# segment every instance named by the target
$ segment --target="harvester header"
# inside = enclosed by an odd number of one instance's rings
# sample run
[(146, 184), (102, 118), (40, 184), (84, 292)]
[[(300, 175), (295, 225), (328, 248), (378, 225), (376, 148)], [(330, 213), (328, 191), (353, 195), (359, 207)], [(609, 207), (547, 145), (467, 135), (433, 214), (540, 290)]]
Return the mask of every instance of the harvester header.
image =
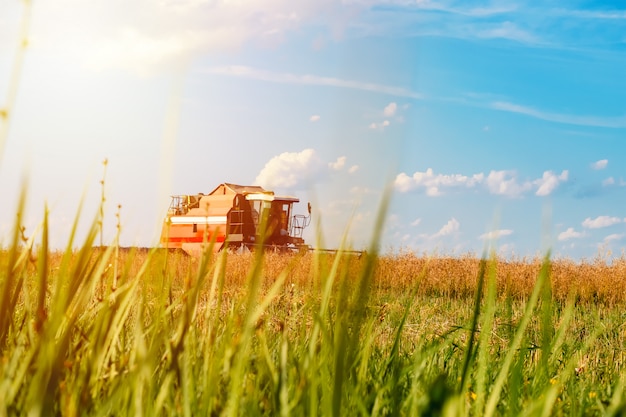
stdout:
[(203, 250), (203, 244), (215, 240), (214, 250), (218, 251), (225, 247), (236, 249), (243, 247), (252, 248), (260, 244), (281, 250), (308, 249), (302, 236), (304, 230), (310, 223), (311, 208), (308, 204), (308, 215), (293, 214), (293, 204), (299, 202), (298, 198), (290, 196), (278, 196), (272, 191), (266, 190), (259, 186), (246, 186), (228, 183), (222, 183), (208, 194), (182, 195), (171, 195), (171, 202), (162, 227), (161, 244), (168, 248), (180, 248), (193, 255)]

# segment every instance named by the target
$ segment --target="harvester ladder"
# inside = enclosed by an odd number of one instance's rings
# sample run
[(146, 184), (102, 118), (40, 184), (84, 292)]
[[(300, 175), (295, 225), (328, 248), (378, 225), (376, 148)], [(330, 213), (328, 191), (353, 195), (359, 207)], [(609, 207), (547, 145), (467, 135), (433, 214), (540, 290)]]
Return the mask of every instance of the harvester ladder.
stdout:
[(244, 210), (234, 208), (230, 210), (228, 218), (228, 225), (227, 229), (229, 234), (243, 234), (244, 214)]

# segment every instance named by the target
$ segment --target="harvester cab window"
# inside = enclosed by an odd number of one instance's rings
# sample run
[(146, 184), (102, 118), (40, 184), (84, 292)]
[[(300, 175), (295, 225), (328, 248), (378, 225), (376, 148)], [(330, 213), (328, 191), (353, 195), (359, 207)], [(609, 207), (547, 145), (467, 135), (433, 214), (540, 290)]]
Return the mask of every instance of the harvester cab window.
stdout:
[(291, 203), (282, 201), (274, 201), (272, 204), (270, 217), (275, 223), (275, 227), (278, 229), (274, 232), (284, 236), (288, 235), (289, 226), (289, 222), (291, 207)]
[(197, 208), (199, 207), (200, 199), (201, 198), (203, 194), (201, 193), (197, 195), (192, 195), (188, 196), (188, 203), (187, 205), (189, 209), (193, 208)]
[(250, 201), (252, 218), (253, 218), (255, 228), (258, 227), (262, 212), (262, 201), (258, 200), (252, 200), (254, 201)]
[(289, 229), (289, 223), (291, 207), (292, 204), (283, 202), (282, 204), (281, 215), (281, 228), (286, 231), (290, 230)]

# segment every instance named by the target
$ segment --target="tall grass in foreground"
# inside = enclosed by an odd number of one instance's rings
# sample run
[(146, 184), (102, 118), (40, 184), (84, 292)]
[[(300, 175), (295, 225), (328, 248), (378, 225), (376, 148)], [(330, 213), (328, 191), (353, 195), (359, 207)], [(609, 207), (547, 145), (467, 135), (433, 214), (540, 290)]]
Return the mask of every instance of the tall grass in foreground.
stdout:
[[(601, 302), (568, 290), (569, 296), (559, 294), (559, 269), (547, 257), (539, 262), (513, 266), (494, 259), (425, 259), (412, 256), (378, 257), (374, 250), (361, 257), (314, 253), (287, 255), (260, 252), (239, 254), (207, 252), (201, 260), (161, 250), (93, 248), (99, 229), (97, 221), (78, 250), (72, 250), (74, 236), (62, 254), (48, 251), (47, 212), (42, 219), (40, 246), (35, 250), (32, 239), (21, 243), (19, 208), (12, 244), (0, 253), (0, 415), (226, 415), (305, 415), (310, 416), (351, 415), (617, 415), (624, 411), (623, 375), (624, 359), (624, 295)], [(535, 270), (525, 282), (514, 274), (520, 270)]]

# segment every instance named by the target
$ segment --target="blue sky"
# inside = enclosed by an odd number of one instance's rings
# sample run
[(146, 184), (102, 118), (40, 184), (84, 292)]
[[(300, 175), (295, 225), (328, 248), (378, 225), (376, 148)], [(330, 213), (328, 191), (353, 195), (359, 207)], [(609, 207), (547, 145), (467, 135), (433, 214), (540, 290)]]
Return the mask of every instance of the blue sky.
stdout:
[[(7, 97), (23, 13), (30, 11), (29, 40), (0, 165), (3, 208), (0, 212), (0, 242), (7, 243), (23, 176), (28, 182), (27, 235), (42, 219), (44, 202), (49, 203), (53, 245), (63, 247), (81, 198), (84, 203), (81, 231), (97, 213), (103, 160), (107, 157), (105, 241), (114, 239), (117, 204), (121, 205), (122, 245), (154, 246), (171, 194), (207, 192), (222, 182), (256, 184), (301, 198), (300, 213), (311, 200), (327, 246), (336, 246), (349, 225), (349, 242), (358, 248), (367, 246), (385, 185), (394, 190), (381, 248), (456, 255), (481, 252), (490, 243), (504, 256), (535, 256), (550, 248), (556, 256), (577, 259), (621, 255), (626, 235), (626, 7), (618, 2), (520, 2), (365, 0), (301, 0), (221, 1), (211, 0), (115, 1), (41, 0), (26, 8), (20, 1), (0, 6), (0, 107), (12, 104)], [(313, 226), (306, 238), (315, 241)]]

